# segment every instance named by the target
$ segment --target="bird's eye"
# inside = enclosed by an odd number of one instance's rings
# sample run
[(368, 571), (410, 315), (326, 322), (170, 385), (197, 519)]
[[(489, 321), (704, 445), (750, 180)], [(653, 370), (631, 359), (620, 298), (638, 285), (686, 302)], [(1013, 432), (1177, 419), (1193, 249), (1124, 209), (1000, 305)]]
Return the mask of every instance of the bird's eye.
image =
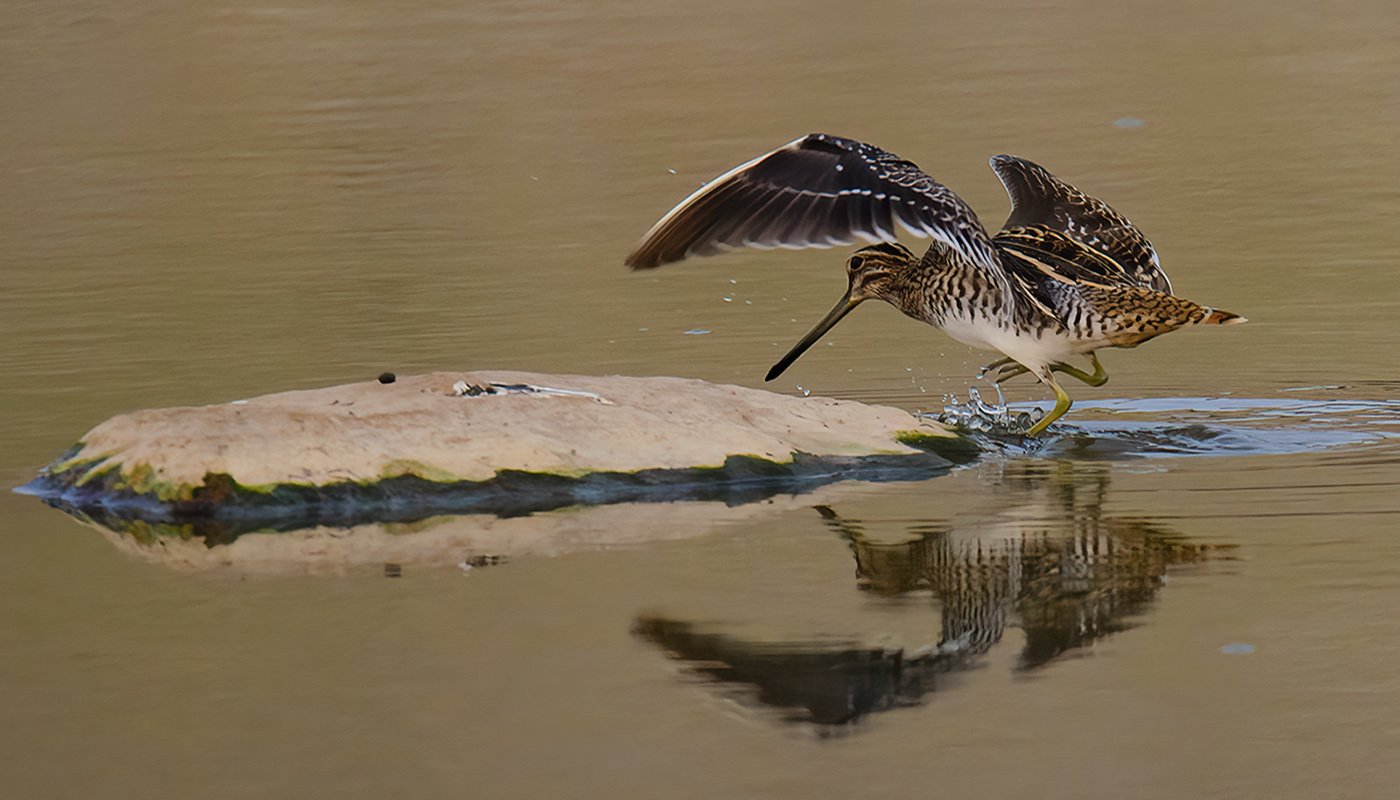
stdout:
[(851, 270), (857, 270), (861, 268), (864, 263), (864, 257), (857, 255), (850, 257), (848, 264), (848, 268)]

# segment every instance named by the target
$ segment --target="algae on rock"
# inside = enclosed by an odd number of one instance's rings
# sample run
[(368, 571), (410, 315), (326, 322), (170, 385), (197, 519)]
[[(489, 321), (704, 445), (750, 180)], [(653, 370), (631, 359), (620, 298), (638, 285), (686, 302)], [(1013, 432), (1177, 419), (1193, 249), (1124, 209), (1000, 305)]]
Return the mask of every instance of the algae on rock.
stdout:
[[(558, 376), (507, 372), (441, 373), (275, 394), (221, 405), (146, 410), (114, 417), (90, 431), (22, 490), (111, 522), (127, 519), (176, 524), (204, 520), (241, 530), (380, 521), (406, 522), (441, 513), (523, 514), (573, 505), (699, 499), (741, 502), (846, 479), (878, 480), (924, 478), (976, 453), (969, 441), (900, 409), (822, 398), (798, 397), (678, 378)], [(461, 384), (500, 387), (496, 392), (464, 394), (454, 389)]]

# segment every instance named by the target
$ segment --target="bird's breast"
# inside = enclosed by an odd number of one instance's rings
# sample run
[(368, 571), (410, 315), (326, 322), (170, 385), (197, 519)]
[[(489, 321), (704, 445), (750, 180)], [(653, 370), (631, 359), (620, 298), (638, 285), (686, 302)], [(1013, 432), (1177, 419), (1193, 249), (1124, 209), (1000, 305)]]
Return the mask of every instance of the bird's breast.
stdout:
[(981, 349), (998, 351), (1031, 368), (1064, 360), (1075, 353), (1074, 343), (1064, 330), (1049, 325), (1028, 327), (1017, 325), (1010, 315), (992, 315), (973, 313), (951, 313), (941, 317), (932, 323), (957, 341)]

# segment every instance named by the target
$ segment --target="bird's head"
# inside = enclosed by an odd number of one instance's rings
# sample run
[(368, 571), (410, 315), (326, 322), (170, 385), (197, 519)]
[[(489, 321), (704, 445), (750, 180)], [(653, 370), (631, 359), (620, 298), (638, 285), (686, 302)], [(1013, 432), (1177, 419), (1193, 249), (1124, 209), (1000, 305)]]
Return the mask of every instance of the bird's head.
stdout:
[(843, 299), (853, 306), (868, 299), (885, 299), (892, 284), (903, 274), (917, 265), (918, 260), (909, 249), (897, 243), (879, 243), (858, 250), (848, 259), (847, 266), (849, 286), (847, 296)]
[(831, 311), (770, 370), (765, 379), (770, 382), (779, 375), (848, 313), (867, 299), (890, 299), (890, 290), (902, 275), (918, 265), (918, 260), (908, 248), (896, 243), (879, 243), (859, 249), (847, 261), (848, 289)]

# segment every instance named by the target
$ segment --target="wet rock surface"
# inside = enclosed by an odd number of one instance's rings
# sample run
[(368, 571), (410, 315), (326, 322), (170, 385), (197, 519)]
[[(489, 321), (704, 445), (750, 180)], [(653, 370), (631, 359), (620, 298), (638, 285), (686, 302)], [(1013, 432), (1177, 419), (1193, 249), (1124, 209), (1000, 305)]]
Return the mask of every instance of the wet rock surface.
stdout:
[(696, 500), (742, 503), (847, 479), (882, 480), (928, 477), (974, 451), (963, 438), (903, 410), (824, 398), (797, 397), (688, 379), (546, 375), (514, 372), (445, 372), (275, 394), (220, 405), (145, 410), (114, 417), (96, 427), (21, 490), (110, 527), (132, 522), (204, 526), (197, 534), (226, 540), (246, 531), (382, 521), (409, 522), (444, 513), (483, 513), (512, 516), (578, 505)]

